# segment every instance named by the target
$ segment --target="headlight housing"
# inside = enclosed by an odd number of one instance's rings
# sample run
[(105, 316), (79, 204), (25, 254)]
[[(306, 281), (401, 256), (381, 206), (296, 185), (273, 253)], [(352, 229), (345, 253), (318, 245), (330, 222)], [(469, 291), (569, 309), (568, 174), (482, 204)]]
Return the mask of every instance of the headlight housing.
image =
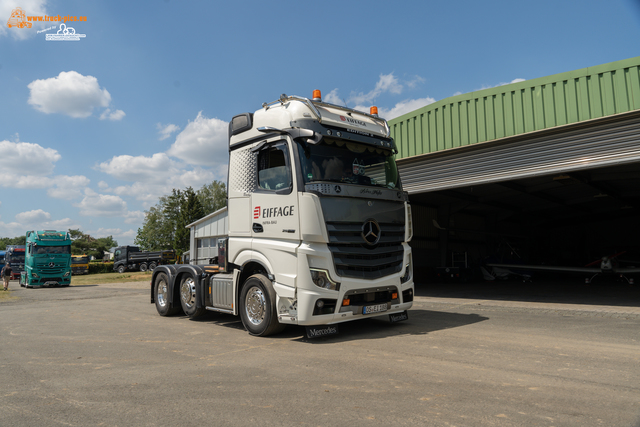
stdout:
[(68, 277), (71, 273), (71, 271), (67, 271), (64, 275), (64, 277)]
[(39, 277), (35, 272), (31, 272), (31, 276), (35, 278), (39, 278)]
[(340, 283), (336, 282), (331, 279), (327, 270), (310, 268), (310, 271), (312, 280), (315, 285), (323, 289), (334, 290), (340, 290)]
[(412, 266), (411, 259), (408, 260), (410, 261), (406, 264), (405, 268), (405, 272), (403, 276), (401, 278), (401, 284), (405, 283), (411, 279), (412, 275)]

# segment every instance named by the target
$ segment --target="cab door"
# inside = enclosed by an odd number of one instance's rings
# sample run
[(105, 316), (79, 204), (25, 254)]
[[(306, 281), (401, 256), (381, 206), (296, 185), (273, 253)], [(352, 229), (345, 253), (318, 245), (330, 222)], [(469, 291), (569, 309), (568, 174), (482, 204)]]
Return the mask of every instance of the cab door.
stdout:
[(297, 193), (291, 148), (287, 140), (282, 139), (263, 144), (256, 148), (257, 162), (257, 187), (251, 195), (251, 220), (252, 249), (256, 250), (262, 245), (275, 245), (282, 241), (300, 241), (300, 234)]

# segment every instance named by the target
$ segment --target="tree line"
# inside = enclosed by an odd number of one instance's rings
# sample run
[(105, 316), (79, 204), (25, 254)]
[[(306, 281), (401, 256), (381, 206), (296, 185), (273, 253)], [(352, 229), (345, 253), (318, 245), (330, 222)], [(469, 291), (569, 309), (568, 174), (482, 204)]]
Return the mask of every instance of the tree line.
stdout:
[(161, 197), (156, 205), (145, 211), (145, 218), (142, 227), (138, 229), (134, 243), (143, 250), (154, 251), (174, 249), (179, 256), (190, 248), (190, 230), (185, 227), (195, 221), (226, 206), (227, 200), (226, 185), (222, 182), (214, 180), (212, 183), (205, 185), (195, 192), (191, 186), (184, 190), (173, 189), (170, 195)]
[[(190, 231), (185, 226), (195, 221), (226, 206), (227, 200), (226, 185), (222, 182), (215, 180), (196, 191), (191, 187), (184, 189), (173, 189), (170, 195), (161, 197), (156, 205), (145, 211), (145, 216), (142, 227), (138, 229), (134, 243), (140, 246), (141, 250), (154, 251), (175, 249), (179, 256), (190, 248)], [(77, 229), (68, 229), (72, 242), (71, 248), (72, 254), (87, 255), (92, 256), (96, 259), (103, 259), (105, 252), (118, 245), (117, 241), (111, 236), (99, 238), (95, 238)], [(0, 250), (4, 250), (7, 245), (26, 245), (26, 235), (13, 238), (5, 237), (0, 238)]]

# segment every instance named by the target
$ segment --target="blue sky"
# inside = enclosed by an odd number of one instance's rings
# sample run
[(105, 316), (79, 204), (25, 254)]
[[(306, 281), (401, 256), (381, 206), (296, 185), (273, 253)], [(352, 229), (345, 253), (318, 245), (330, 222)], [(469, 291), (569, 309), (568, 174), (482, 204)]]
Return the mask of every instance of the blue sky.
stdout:
[[(281, 93), (310, 97), (313, 89), (321, 89), (325, 101), (365, 108), (375, 104), (387, 120), (446, 97), (523, 79), (527, 80), (640, 55), (640, 3), (636, 0), (608, 0), (515, 2), (511, 1), (332, 1), (316, 2), (284, 1), (94, 1), (0, 0), (0, 237), (22, 236), (27, 229), (79, 229), (96, 237), (112, 236), (121, 244), (131, 244), (148, 208), (174, 188), (199, 187), (216, 179), (226, 181), (227, 160), (227, 123), (234, 114), (258, 110), (263, 102), (275, 101)], [(7, 24), (14, 9), (20, 6), (28, 16), (86, 17), (86, 21), (65, 23), (84, 36), (77, 41), (45, 40), (60, 31), (60, 22), (33, 23), (32, 28), (9, 28)]]

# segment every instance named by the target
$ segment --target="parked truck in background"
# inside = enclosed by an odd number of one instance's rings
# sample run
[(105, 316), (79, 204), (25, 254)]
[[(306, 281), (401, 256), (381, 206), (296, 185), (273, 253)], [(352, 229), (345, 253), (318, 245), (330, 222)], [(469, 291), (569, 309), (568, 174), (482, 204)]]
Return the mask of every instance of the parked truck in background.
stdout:
[(71, 245), (72, 241), (69, 233), (64, 231), (44, 230), (46, 231), (27, 231), (26, 236), (25, 268), (20, 277), (20, 285), (27, 288), (58, 286), (69, 286), (71, 281)]
[(25, 245), (7, 245), (5, 253), (5, 263), (9, 263), (13, 271), (12, 276), (12, 280), (18, 279), (25, 268)]
[(157, 251), (140, 251), (140, 248), (136, 246), (119, 246), (114, 251), (114, 262), (113, 269), (119, 273), (123, 273), (128, 270), (141, 271), (154, 270), (158, 265), (171, 264), (175, 262), (176, 258), (175, 251), (171, 250)]
[(89, 255), (72, 255), (71, 260), (72, 274), (74, 275), (89, 274)]
[(245, 329), (252, 335), (265, 336), (279, 332), (286, 324), (306, 326), (309, 337), (338, 333), (337, 323), (386, 315), (390, 321), (406, 320), (414, 297), (410, 240), (412, 236), (411, 213), (407, 193), (403, 192), (395, 161), (396, 147), (386, 123), (372, 106), (370, 114), (323, 102), (318, 90), (312, 99), (283, 95), (276, 101), (264, 104), (261, 110), (234, 116), (229, 125), (228, 212), (228, 237), (219, 240), (217, 265), (165, 265), (154, 269), (151, 284), (151, 301), (162, 316), (183, 312), (192, 319), (208, 310), (240, 316)]

